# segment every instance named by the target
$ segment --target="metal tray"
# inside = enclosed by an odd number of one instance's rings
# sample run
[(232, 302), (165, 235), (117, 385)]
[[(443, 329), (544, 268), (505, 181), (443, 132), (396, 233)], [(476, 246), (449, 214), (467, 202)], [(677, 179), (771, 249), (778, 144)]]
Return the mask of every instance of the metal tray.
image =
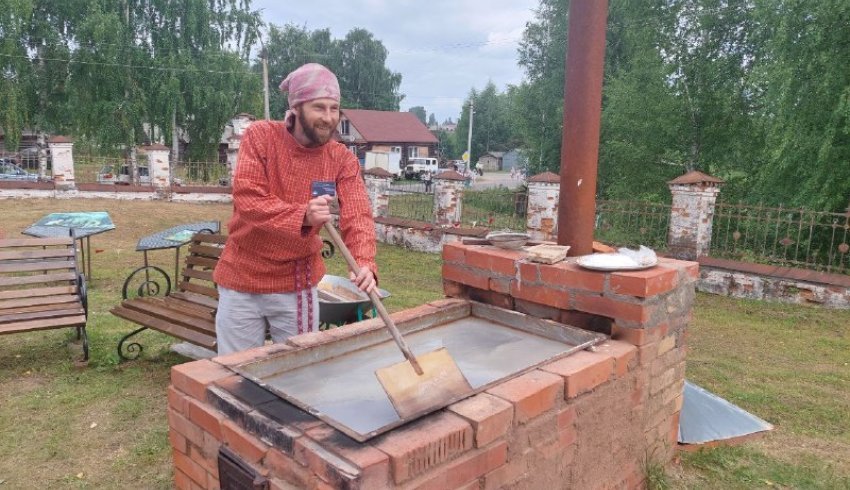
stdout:
[(279, 353), (266, 358), (234, 366), (233, 370), (361, 442), (467, 397), (483, 391), (496, 384), (534, 369), (540, 365), (567, 356), (604, 340), (606, 336), (574, 327), (475, 302), (470, 302), (464, 307), (452, 307), (397, 325), (415, 354), (422, 354), (445, 346), (473, 388), (468, 394), (427, 409), (406, 418), (400, 418), (374, 374), (374, 370), (405, 360), (385, 328), (330, 343)]

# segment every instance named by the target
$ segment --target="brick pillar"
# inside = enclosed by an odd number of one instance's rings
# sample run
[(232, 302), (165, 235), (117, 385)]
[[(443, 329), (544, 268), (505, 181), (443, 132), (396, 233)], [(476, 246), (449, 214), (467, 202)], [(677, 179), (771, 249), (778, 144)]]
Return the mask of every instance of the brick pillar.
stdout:
[(48, 145), (50, 149), (52, 161), (52, 169), (55, 188), (59, 190), (71, 190), (75, 189), (75, 175), (73, 153), (73, 141), (65, 136), (54, 136), (48, 140)]
[(38, 177), (40, 181), (47, 180), (48, 176), (47, 171), (47, 157), (45, 132), (39, 131), (37, 136), (38, 160)]
[(545, 172), (528, 179), (528, 196), (526, 222), (527, 232), (532, 240), (552, 240), (556, 239), (560, 186), (560, 176), (551, 172)]
[(434, 178), (435, 186), (434, 209), (436, 224), (444, 226), (450, 226), (461, 221), (462, 211), (462, 196), (464, 188), (465, 179), (462, 175), (455, 171), (450, 170), (437, 174)]
[(142, 147), (143, 152), (147, 154), (149, 176), (153, 187), (158, 190), (163, 190), (170, 187), (171, 179), (170, 156), (170, 149), (163, 145), (156, 144)]
[(227, 164), (229, 180), (232, 184), (237, 167), (238, 155), (242, 136), (235, 134), (229, 138), (227, 152)]
[[(600, 272), (582, 269), (573, 257), (552, 265), (528, 262), (521, 251), (507, 251), (490, 246), (452, 242), (444, 245), (442, 273), (445, 294), (457, 298), (465, 298), (607, 334), (620, 343), (613, 352), (610, 346), (600, 346), (594, 353), (584, 352), (541, 368), (567, 378), (564, 395), (568, 401), (586, 396), (600, 396), (605, 414), (577, 411), (577, 446), (571, 463), (576, 469), (595, 468), (565, 488), (588, 488), (594, 486), (588, 478), (639, 470), (642, 458), (649, 456), (662, 463), (669, 461), (675, 453), (685, 371), (687, 325), (690, 321), (699, 271), (697, 263), (661, 257), (657, 266), (642, 271)], [(615, 359), (614, 368), (627, 382), (614, 388), (620, 398), (596, 394), (599, 387), (588, 393), (580, 394), (601, 381), (611, 382), (609, 367), (597, 374), (599, 356), (620, 358), (622, 354), (632, 358), (621, 363)], [(631, 485), (611, 484), (617, 488), (635, 488)], [(552, 486), (536, 485), (525, 488), (548, 488)], [(602, 441), (615, 451), (606, 452)]]
[(672, 202), (668, 240), (668, 252), (674, 257), (681, 259), (693, 260), (709, 252), (711, 240), (713, 219), (717, 195), (720, 191), (719, 187), (724, 181), (697, 171), (692, 171), (667, 183), (672, 194)]
[(373, 217), (387, 217), (389, 214), (389, 192), (393, 177), (387, 170), (377, 167), (373, 167), (364, 173), (365, 186), (371, 203)]

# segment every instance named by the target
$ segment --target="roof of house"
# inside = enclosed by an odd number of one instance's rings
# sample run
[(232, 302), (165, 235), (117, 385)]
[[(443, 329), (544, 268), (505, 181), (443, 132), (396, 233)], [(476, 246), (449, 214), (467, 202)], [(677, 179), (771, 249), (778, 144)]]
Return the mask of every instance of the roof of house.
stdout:
[(413, 143), (434, 144), (440, 142), (413, 113), (354, 109), (343, 109), (342, 113), (356, 129), (363, 139), (369, 142), (404, 143)]
[(495, 158), (503, 158), (505, 152), (493, 151), (489, 151), (482, 155), (482, 158), (487, 156), (491, 156)]

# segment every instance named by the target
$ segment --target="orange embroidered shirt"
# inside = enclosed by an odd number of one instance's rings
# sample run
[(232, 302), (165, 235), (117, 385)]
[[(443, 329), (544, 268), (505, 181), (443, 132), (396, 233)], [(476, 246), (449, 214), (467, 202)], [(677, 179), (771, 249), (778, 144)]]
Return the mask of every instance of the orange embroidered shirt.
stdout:
[(295, 291), (299, 285), (305, 287), (303, 279), (297, 285), (296, 272), (303, 276), (307, 264), (310, 268), (310, 282), (314, 287), (326, 272), (320, 253), (322, 245), (318, 227), (304, 227), (303, 222), (313, 181), (335, 181), (339, 205), (341, 231), (345, 242), (359, 265), (369, 267), (377, 276), (375, 231), (370, 204), (361, 175), (359, 162), (345, 146), (333, 140), (317, 148), (307, 148), (297, 142), (282, 121), (257, 121), (247, 129), (241, 141), (233, 187), (234, 212), (228, 226), (228, 239), (214, 273), (215, 283), (229, 289), (249, 293), (274, 293)]

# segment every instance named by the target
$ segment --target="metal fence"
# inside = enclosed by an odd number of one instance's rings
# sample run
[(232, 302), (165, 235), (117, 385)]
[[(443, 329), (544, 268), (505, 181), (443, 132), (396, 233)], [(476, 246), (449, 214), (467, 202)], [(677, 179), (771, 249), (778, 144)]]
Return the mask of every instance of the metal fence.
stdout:
[(670, 204), (641, 201), (617, 200), (597, 200), (594, 239), (610, 244), (620, 246), (633, 246), (644, 245), (657, 250), (666, 250), (671, 208)]
[(501, 187), (482, 190), (466, 190), (463, 194), (461, 222), (463, 226), (479, 226), (497, 230), (502, 229), (525, 232), (526, 225), (527, 192), (513, 190)]
[(201, 186), (218, 185), (223, 186), (230, 185), (230, 177), (227, 164), (216, 161), (177, 161), (171, 163), (172, 173), (172, 181), (184, 185), (197, 185)]
[(389, 191), (388, 206), (388, 215), (394, 217), (429, 222), (434, 222), (434, 201), (433, 186), (427, 193), (425, 190), (425, 184), (421, 182), (397, 182), (392, 184)]
[(116, 156), (100, 156), (88, 154), (81, 152), (78, 154), (74, 154), (74, 168), (75, 180), (77, 184), (96, 183), (111, 183), (130, 184), (130, 173), (129, 166), (124, 157)]
[(718, 203), (715, 210), (712, 232), (711, 256), (745, 261), (811, 269), (828, 272), (841, 273), (850, 273), (850, 244), (850, 211), (843, 213), (820, 212), (799, 208), (771, 207), (736, 204)]
[[(16, 151), (12, 152), (4, 149), (0, 149), (0, 159), (15, 164), (28, 173), (38, 174), (39, 170), (39, 159), (37, 147), (22, 147)], [(45, 154), (47, 164), (48, 176), (52, 167), (51, 164), (50, 152), (46, 149)]]

